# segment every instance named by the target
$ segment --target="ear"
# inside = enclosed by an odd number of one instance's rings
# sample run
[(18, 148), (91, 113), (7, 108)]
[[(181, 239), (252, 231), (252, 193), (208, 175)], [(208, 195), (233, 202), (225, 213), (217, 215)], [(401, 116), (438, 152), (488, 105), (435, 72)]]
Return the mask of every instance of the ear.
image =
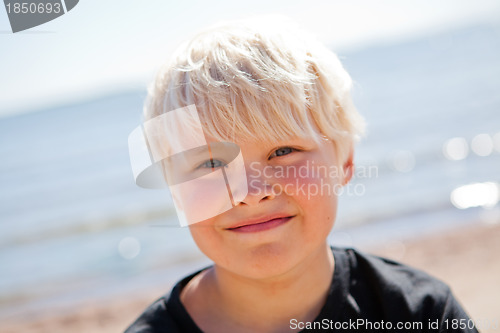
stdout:
[(342, 186), (344, 186), (348, 184), (352, 177), (354, 172), (354, 162), (353, 164), (354, 149), (352, 145), (351, 147), (347, 158), (345, 161), (342, 166), (342, 171), (343, 177), (342, 182)]

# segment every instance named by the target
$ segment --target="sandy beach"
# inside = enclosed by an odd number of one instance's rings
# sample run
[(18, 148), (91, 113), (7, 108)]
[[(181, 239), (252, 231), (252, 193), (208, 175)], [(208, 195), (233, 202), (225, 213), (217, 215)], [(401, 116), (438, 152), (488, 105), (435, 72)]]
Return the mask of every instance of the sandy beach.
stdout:
[[(424, 270), (448, 283), (461, 303), (474, 320), (483, 322), (485, 326), (480, 332), (500, 332), (500, 329), (488, 329), (488, 323), (500, 323), (500, 241), (500, 225), (475, 224), (474, 226), (451, 231), (438, 235), (401, 242), (396, 242), (373, 248), (363, 248), (365, 251), (397, 260)], [(143, 309), (169, 288), (169, 286), (163, 286), (138, 291), (134, 294), (126, 295), (118, 299), (89, 302), (64, 311), (55, 311), (48, 309), (44, 312), (30, 313), (8, 319), (2, 323), (1, 332), (21, 332), (25, 333), (44, 332), (58, 333), (63, 332), (122, 332)]]
[(495, 323), (500, 327), (500, 225), (478, 225), (464, 229), (453, 231), (446, 234), (415, 240), (405, 243), (403, 248), (399, 246), (390, 246), (383, 248), (372, 249), (370, 252), (400, 261), (423, 270), (447, 283), (451, 288), (457, 298), (474, 321), (480, 321), (486, 323), (481, 332), (500, 332), (500, 328), (488, 328), (488, 323)]

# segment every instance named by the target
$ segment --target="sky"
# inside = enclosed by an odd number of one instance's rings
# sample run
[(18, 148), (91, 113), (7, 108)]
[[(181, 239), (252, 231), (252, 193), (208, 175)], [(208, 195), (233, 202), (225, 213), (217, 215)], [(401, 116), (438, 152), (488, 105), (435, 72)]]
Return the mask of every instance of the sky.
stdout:
[(222, 1), (122, 0), (81, 0), (75, 8), (66, 14), (50, 22), (16, 34), (11, 33), (5, 7), (0, 8), (0, 117), (18, 113), (40, 110), (60, 105), (78, 102), (128, 90), (145, 90), (159, 68), (178, 44), (202, 28), (222, 20), (244, 18), (255, 15), (274, 14), (285, 15), (297, 21), (301, 27), (315, 34), (324, 42), (338, 52), (362, 48), (379, 43), (388, 43), (464, 26), (500, 20), (500, 0), (382, 0), (308, 1), (288, 0)]

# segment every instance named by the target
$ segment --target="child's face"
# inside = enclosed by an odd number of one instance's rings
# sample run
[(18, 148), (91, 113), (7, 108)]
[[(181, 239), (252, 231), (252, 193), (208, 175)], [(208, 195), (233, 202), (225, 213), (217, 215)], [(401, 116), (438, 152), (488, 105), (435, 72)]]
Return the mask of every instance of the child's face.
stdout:
[(277, 142), (252, 142), (238, 143), (241, 149), (247, 174), (248, 192), (247, 196), (233, 208), (221, 214), (190, 226), (191, 233), (199, 248), (219, 267), (240, 275), (255, 278), (262, 278), (276, 276), (290, 270), (304, 260), (321, 246), (325, 245), (326, 239), (334, 223), (337, 209), (337, 194), (342, 184), (349, 180), (342, 175), (351, 173), (352, 166), (351, 161), (346, 162), (340, 170), (336, 170), (337, 162), (333, 142), (325, 140), (318, 143), (311, 139), (296, 138)]

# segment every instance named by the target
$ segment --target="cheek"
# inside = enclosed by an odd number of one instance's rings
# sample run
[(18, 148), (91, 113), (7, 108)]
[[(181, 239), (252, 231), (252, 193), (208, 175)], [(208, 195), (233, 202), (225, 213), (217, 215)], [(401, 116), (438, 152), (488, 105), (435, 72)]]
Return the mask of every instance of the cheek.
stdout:
[(216, 230), (214, 226), (214, 219), (209, 219), (189, 226), (191, 235), (193, 239), (200, 251), (213, 261), (224, 265), (226, 260), (225, 258), (229, 248), (225, 246), (224, 241), (220, 234)]
[(232, 208), (232, 204), (223, 175), (220, 171), (216, 171), (205, 176), (175, 185), (169, 187), (177, 210), (180, 215), (185, 217), (187, 224), (191, 224), (211, 218), (220, 214)]
[(342, 187), (339, 181), (339, 176), (333, 167), (325, 164), (313, 163), (309, 160), (306, 160), (287, 166), (287, 172), (276, 172), (273, 185), (274, 189), (296, 198), (301, 198), (307, 200), (322, 200), (325, 198), (329, 198), (336, 202), (337, 194), (341, 193)]
[(323, 229), (328, 233), (334, 223), (337, 211), (338, 195), (342, 191), (342, 187), (339, 182), (339, 176), (332, 167), (325, 164), (313, 164), (310, 162), (305, 161), (293, 165), (294, 172), (289, 172), (280, 177), (276, 173), (274, 188), (283, 192), (297, 203), (307, 218), (308, 222), (312, 221)]

